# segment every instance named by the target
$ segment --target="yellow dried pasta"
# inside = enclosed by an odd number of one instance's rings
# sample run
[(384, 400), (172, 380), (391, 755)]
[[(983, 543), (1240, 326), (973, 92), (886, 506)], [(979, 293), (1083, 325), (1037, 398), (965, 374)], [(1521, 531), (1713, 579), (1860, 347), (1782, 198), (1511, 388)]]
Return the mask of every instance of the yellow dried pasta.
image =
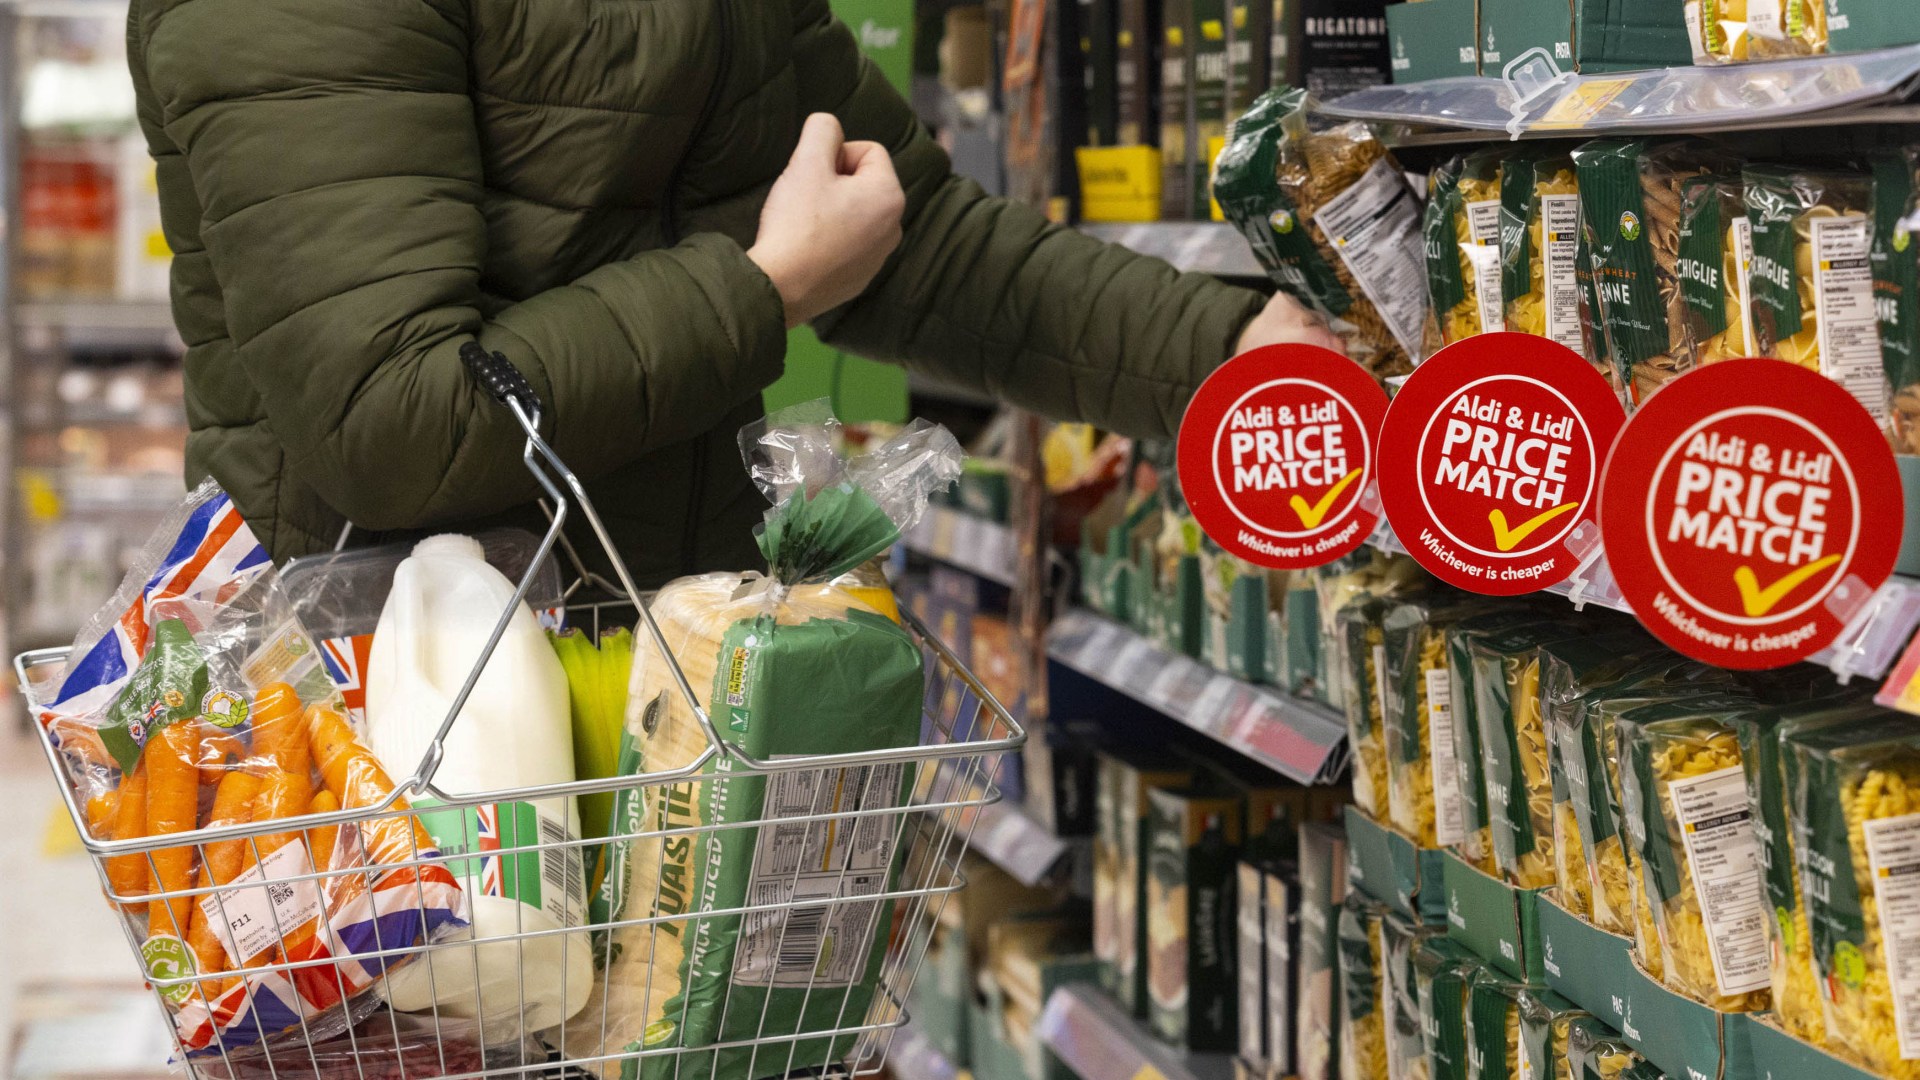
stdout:
[(1519, 778), (1523, 785), (1525, 812), (1530, 820), (1533, 844), (1529, 849), (1516, 852), (1517, 861), (1509, 870), (1509, 879), (1520, 888), (1542, 888), (1554, 884), (1552, 793), (1545, 732), (1540, 713), (1539, 683), (1540, 663), (1538, 655), (1534, 653), (1521, 664), (1511, 694), (1511, 716), (1518, 754)]
[(1592, 887), (1589, 867), (1585, 858), (1578, 820), (1570, 803), (1556, 799), (1553, 809), (1554, 832), (1553, 851), (1555, 866), (1555, 883), (1560, 904), (1571, 913), (1592, 922)]
[[(1430, 739), (1434, 704), (1429, 696), (1433, 673), (1446, 671), (1447, 657), (1443, 630), (1429, 625), (1419, 629), (1417, 663), (1412, 685), (1412, 721), (1398, 738), (1414, 737), (1412, 746), (1389, 747), (1389, 811), (1392, 824), (1422, 847), (1438, 847), (1436, 808)], [(1389, 727), (1390, 744), (1397, 730)], [(1440, 702), (1441, 709), (1450, 708), (1449, 703)]]
[(1353, 763), (1351, 780), (1354, 805), (1376, 821), (1387, 819), (1388, 767), (1380, 682), (1383, 641), (1381, 620), (1385, 604), (1376, 597), (1367, 597), (1341, 610), (1339, 617), (1345, 681), (1342, 697), (1348, 724), (1350, 749)]

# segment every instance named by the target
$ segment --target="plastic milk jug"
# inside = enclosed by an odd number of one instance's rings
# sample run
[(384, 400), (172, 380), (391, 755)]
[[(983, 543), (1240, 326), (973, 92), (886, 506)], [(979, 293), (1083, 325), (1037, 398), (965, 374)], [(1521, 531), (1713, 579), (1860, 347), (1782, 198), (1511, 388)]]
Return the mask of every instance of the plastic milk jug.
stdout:
[[(561, 1023), (583, 1007), (594, 981), (586, 933), (523, 935), (583, 924), (586, 906), (583, 857), (578, 847), (541, 847), (579, 838), (575, 801), (571, 797), (437, 809), (432, 798), (414, 799), (424, 825), (448, 863), (470, 899), (473, 944), (440, 948), (397, 969), (389, 981), (388, 1002), (396, 1009), (483, 1020), (489, 1034), (540, 1030)], [(420, 542), (397, 568), (374, 635), (367, 673), (366, 712), (370, 748), (397, 783), (413, 775), (516, 587), (485, 560), (480, 543), (463, 535), (438, 535)], [(444, 742), (444, 756), (431, 782), (440, 792), (457, 797), (575, 780), (566, 675), (533, 613), (522, 602)]]

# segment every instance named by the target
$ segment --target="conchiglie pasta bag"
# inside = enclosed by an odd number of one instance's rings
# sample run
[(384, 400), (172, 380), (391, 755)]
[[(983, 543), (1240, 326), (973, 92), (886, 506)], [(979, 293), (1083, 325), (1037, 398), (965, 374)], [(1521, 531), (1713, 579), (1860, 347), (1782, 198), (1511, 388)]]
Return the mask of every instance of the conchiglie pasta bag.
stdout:
[(1811, 934), (1816, 981), (1821, 990), (1829, 1048), (1883, 1076), (1909, 1080), (1920, 1075), (1920, 957), (1915, 956), (1920, 928), (1920, 725), (1907, 715), (1888, 713), (1881, 724), (1832, 727), (1789, 734), (1782, 747), (1791, 780), (1791, 826)]
[[(829, 1031), (866, 1024), (885, 947), (892, 904), (863, 900), (893, 885), (908, 822), (899, 814), (844, 817), (808, 826), (778, 826), (781, 817), (902, 807), (914, 780), (910, 766), (891, 764), (742, 774), (724, 754), (685, 780), (622, 792), (595, 921), (659, 920), (614, 928), (595, 952), (600, 972), (593, 1001), (564, 1034), (568, 1057), (633, 1054), (600, 1069), (607, 1076), (718, 1075), (749, 1080), (844, 1057), (855, 1036), (792, 1039), (763, 1046), (700, 1050), (712, 1044)], [(719, 737), (759, 760), (916, 746), (921, 732), (922, 653), (907, 632), (846, 590), (825, 583), (892, 545), (923, 511), (928, 497), (958, 477), (962, 453), (946, 429), (920, 422), (850, 463), (833, 450), (836, 425), (822, 408), (802, 406), (742, 435), (750, 473), (776, 504), (756, 534), (769, 571), (710, 574), (674, 580), (656, 595), (651, 611)], [(700, 762), (710, 745), (669, 668), (650, 645), (642, 644), (634, 659), (627, 729), (634, 772), (661, 773)], [(755, 905), (771, 910), (705, 917), (701, 913)], [(706, 830), (662, 836), (660, 830)]]
[(1752, 250), (1751, 226), (1746, 216), (1742, 184), (1738, 175), (1702, 174), (1682, 182), (1678, 272), (1689, 341), (1699, 365), (1756, 355), (1751, 344), (1753, 338), (1747, 276)]
[(1742, 173), (1753, 247), (1749, 278), (1754, 355), (1782, 359), (1816, 371), (1843, 386), (1874, 418), (1884, 417), (1888, 396), (1870, 268), (1872, 180), (1867, 174), (1777, 166), (1748, 165)]
[[(410, 775), (418, 768), (500, 616), (511, 608), (513, 617), (447, 735), (433, 781), (439, 791), (466, 797), (575, 780), (568, 685), (557, 655), (531, 610), (515, 600), (515, 585), (489, 564), (479, 541), (456, 534), (422, 540), (397, 568), (373, 638), (367, 681), (368, 738), (375, 755), (392, 776)], [(581, 837), (575, 801), (569, 798), (505, 801), (425, 812), (420, 818), (437, 846), (452, 855), (497, 848), (502, 854), (453, 860), (448, 864), (472, 894), (474, 947), (437, 950), (428, 963), (397, 973), (389, 980), (388, 1001), (398, 1011), (485, 1019), (489, 1037), (512, 1038), (556, 1025), (580, 1010), (592, 985), (591, 942), (582, 927), (587, 917), (582, 851), (578, 846), (562, 846)]]
[(1519, 1004), (1520, 1015), (1517, 1080), (1579, 1080), (1572, 1070), (1569, 1052), (1572, 1026), (1582, 1019), (1591, 1019), (1590, 1014), (1549, 989), (1529, 988), (1522, 991)]

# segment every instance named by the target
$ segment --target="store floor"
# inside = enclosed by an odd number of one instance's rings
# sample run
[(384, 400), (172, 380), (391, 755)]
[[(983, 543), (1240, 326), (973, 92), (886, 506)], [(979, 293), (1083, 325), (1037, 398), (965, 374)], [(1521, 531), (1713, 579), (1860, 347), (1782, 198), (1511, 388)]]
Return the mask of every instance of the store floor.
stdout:
[(95, 872), (78, 845), (43, 754), (33, 738), (9, 724), (0, 736), (0, 819), (10, 826), (0, 831), (0, 929), (0, 1080), (45, 1080), (52, 1077), (113, 1077), (117, 1080), (167, 1076), (168, 1044), (159, 1011), (136, 977), (126, 939), (102, 897)]

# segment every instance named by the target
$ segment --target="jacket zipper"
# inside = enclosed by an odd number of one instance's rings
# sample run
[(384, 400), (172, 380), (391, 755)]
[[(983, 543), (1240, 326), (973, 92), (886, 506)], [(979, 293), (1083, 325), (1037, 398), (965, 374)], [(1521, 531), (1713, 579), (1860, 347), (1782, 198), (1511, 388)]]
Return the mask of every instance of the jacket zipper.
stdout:
[[(688, 142), (687, 151), (676, 163), (670, 175), (662, 211), (661, 230), (665, 246), (676, 246), (681, 240), (677, 211), (678, 196), (687, 161), (718, 108), (729, 73), (732, 45), (730, 0), (719, 0), (715, 8), (719, 49), (715, 74)], [(684, 523), (681, 547), (682, 575), (694, 574), (698, 565), (696, 546), (698, 538), (699, 515), (709, 458), (708, 433), (703, 433), (694, 444), (690, 466), (689, 505)]]

